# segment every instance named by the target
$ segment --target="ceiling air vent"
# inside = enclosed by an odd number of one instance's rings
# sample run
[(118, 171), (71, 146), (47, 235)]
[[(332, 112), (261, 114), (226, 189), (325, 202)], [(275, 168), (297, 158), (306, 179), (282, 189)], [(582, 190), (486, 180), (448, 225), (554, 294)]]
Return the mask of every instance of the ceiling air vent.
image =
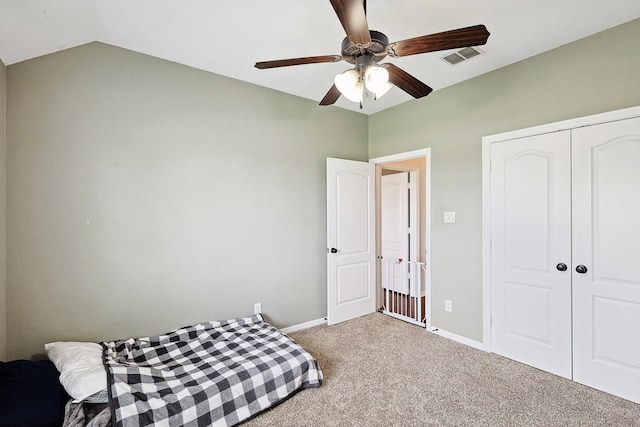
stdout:
[(466, 60), (483, 53), (482, 51), (476, 48), (468, 47), (456, 52), (448, 55), (442, 58), (445, 61), (452, 65), (455, 65)]

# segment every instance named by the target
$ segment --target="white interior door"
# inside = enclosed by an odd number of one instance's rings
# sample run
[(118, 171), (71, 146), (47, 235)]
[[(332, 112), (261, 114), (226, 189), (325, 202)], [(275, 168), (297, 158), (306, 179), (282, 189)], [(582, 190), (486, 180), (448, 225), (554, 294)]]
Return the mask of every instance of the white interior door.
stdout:
[(570, 130), (551, 134), (523, 138), (491, 144), (491, 345), (494, 352), (567, 378), (571, 378), (571, 273), (571, 233)]
[(327, 320), (330, 325), (371, 313), (376, 310), (375, 279), (376, 256), (375, 249), (375, 164), (339, 159), (327, 158)]
[(409, 277), (407, 269), (409, 258), (409, 197), (408, 193), (409, 179), (409, 172), (402, 172), (382, 176), (380, 193), (381, 201), (381, 251), (383, 259), (382, 266), (382, 287), (398, 293), (409, 294)]
[[(574, 375), (576, 381), (640, 403), (640, 118), (579, 128), (573, 131), (573, 210), (574, 214), (573, 251)], [(585, 268), (576, 270), (579, 264)]]

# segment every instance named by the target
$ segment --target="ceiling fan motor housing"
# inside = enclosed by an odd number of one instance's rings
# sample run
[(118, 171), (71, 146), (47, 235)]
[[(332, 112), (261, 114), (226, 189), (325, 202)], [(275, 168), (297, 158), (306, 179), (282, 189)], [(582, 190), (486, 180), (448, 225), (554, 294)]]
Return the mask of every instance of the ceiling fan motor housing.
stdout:
[(342, 42), (342, 56), (347, 62), (354, 63), (358, 57), (369, 54), (377, 62), (386, 57), (386, 54), (380, 55), (375, 55), (384, 52), (389, 42), (387, 36), (380, 32), (373, 30), (369, 30), (371, 42), (364, 44), (357, 44), (352, 42), (346, 37)]

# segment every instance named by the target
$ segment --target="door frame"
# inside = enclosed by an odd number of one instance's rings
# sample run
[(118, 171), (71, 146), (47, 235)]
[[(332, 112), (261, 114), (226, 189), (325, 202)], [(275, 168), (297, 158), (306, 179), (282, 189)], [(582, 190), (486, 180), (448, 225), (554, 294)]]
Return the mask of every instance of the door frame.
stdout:
[(627, 119), (640, 116), (640, 106), (623, 109), (576, 118), (492, 135), (482, 137), (482, 278), (483, 300), (483, 332), (482, 349), (491, 353), (491, 231), (490, 227), (491, 221), (491, 210), (490, 173), (491, 169), (490, 158), (490, 148), (491, 144), (508, 140), (554, 132)]
[[(431, 309), (431, 203), (431, 148), (425, 148), (416, 150), (379, 157), (369, 159), (369, 162), (376, 164), (376, 179), (378, 185), (380, 175), (380, 168), (377, 166), (382, 166), (387, 163), (392, 163), (421, 158), (425, 158), (425, 182), (420, 184), (420, 201), (425, 213), (425, 226), (420, 231), (424, 241), (424, 251), (423, 258), (427, 267), (424, 275), (425, 287), (425, 291), (424, 295), (426, 299), (425, 306), (426, 315), (425, 319), (427, 331), (431, 329), (432, 310)], [(378, 232), (376, 235), (376, 249), (379, 255), (380, 243), (380, 236)], [(380, 201), (376, 194), (376, 210), (380, 205)], [(377, 192), (379, 186), (376, 184)], [(376, 290), (380, 287), (376, 285)]]

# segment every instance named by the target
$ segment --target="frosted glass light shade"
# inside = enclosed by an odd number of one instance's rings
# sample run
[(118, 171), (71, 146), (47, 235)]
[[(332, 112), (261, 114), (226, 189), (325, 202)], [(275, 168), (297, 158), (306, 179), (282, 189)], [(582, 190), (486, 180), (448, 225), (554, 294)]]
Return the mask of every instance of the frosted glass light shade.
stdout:
[(353, 102), (361, 102), (364, 88), (363, 83), (359, 81), (359, 75), (357, 71), (353, 69), (351, 69), (335, 76), (334, 83), (343, 96)]
[(382, 89), (381, 89), (377, 91), (372, 91), (376, 100), (380, 98), (390, 90), (393, 86), (393, 84), (387, 82)]
[(380, 96), (379, 93), (384, 93), (388, 90), (389, 80), (389, 73), (385, 68), (377, 66), (371, 66), (366, 69), (365, 74), (365, 85), (368, 90)]

